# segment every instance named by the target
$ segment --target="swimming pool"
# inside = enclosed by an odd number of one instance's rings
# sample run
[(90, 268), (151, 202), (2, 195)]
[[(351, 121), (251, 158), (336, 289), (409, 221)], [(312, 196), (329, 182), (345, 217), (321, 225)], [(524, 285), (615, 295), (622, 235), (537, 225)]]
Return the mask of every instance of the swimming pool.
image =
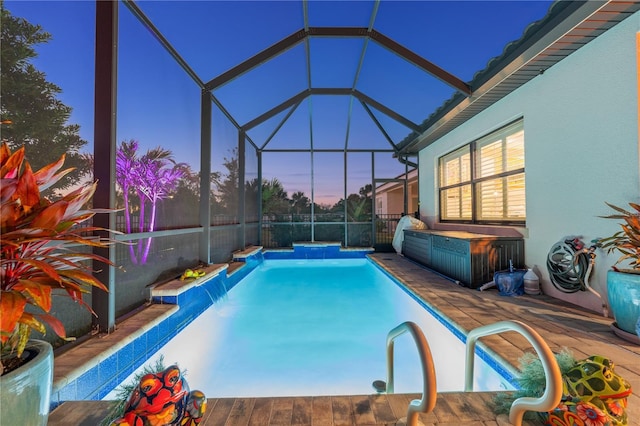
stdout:
[[(187, 371), (186, 376), (191, 388), (201, 390), (209, 397), (239, 397), (368, 394), (374, 392), (372, 382), (379, 379), (386, 380), (386, 336), (391, 329), (405, 321), (413, 321), (421, 327), (432, 350), (436, 371), (438, 391), (461, 391), (464, 386), (464, 344), (443, 325), (368, 259), (343, 259), (297, 260), (265, 260), (229, 291), (228, 295), (208, 309), (150, 358), (147, 365), (163, 355), (166, 366), (174, 362)], [(395, 340), (395, 392), (420, 392), (422, 388), (420, 364), (414, 342), (408, 334)], [(500, 390), (513, 388), (506, 380), (476, 356), (475, 390)], [(122, 382), (128, 384), (135, 373)], [(114, 391), (104, 399), (114, 399)]]

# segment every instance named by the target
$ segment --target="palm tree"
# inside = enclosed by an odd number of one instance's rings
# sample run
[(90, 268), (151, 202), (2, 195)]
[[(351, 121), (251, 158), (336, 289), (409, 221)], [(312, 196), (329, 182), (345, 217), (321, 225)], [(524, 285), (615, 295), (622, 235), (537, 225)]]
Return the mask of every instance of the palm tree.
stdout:
[[(161, 147), (157, 147), (147, 151), (134, 168), (135, 172), (136, 186), (140, 199), (141, 206), (140, 217), (140, 232), (144, 232), (144, 208), (146, 203), (145, 199), (151, 203), (151, 214), (147, 231), (151, 232), (155, 230), (155, 225), (157, 206), (158, 201), (169, 197), (176, 189), (178, 180), (183, 176), (183, 172), (184, 164), (176, 164), (172, 157), (172, 152)], [(140, 254), (141, 246), (141, 239), (139, 242), (140, 265), (146, 263), (152, 239), (151, 237), (147, 239), (144, 253)]]
[[(138, 231), (143, 232), (147, 231), (151, 232), (155, 230), (156, 215), (158, 202), (163, 199), (167, 198), (176, 190), (179, 180), (183, 177), (186, 164), (176, 164), (172, 157), (171, 151), (158, 147), (149, 150), (141, 157), (137, 157), (138, 141), (131, 140), (127, 142), (123, 141), (117, 152), (116, 159), (116, 180), (122, 189), (125, 209), (125, 228), (127, 233), (131, 233), (130, 202), (130, 194), (134, 191), (139, 200), (140, 205)], [(144, 251), (142, 253), (142, 240), (138, 240), (137, 255), (132, 245), (130, 247), (131, 260), (135, 264), (142, 264), (146, 263), (152, 239), (148, 237)], [(145, 208), (147, 199), (151, 204), (151, 214), (148, 229), (145, 229)]]
[(131, 233), (131, 225), (129, 199), (129, 195), (134, 185), (134, 181), (130, 173), (135, 167), (138, 161), (137, 157), (138, 141), (131, 139), (129, 142), (123, 141), (117, 151), (116, 156), (116, 181), (123, 191), (123, 195), (125, 215), (125, 230), (127, 233)]
[(288, 210), (289, 202), (287, 193), (284, 189), (282, 183), (276, 178), (272, 178), (271, 180), (263, 181), (262, 184), (262, 192), (263, 214), (279, 214), (286, 213)]
[[(131, 139), (129, 142), (123, 141), (117, 151), (116, 156), (116, 182), (121, 188), (123, 192), (125, 227), (125, 233), (131, 233), (130, 201), (129, 196), (135, 184), (133, 176), (131, 173), (138, 161), (137, 157), (138, 141)], [(135, 254), (133, 245), (129, 245), (129, 250), (132, 263), (137, 264), (137, 258)]]

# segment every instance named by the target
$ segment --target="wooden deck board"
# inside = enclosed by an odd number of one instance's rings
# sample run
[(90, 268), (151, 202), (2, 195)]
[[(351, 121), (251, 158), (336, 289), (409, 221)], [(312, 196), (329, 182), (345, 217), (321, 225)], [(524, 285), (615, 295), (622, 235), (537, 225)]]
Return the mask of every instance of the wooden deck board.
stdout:
[(259, 398), (261, 399), (256, 399), (253, 408), (249, 422), (249, 426), (257, 426), (268, 425), (271, 416), (272, 404), (272, 400), (265, 398)]
[(312, 426), (312, 420), (311, 415), (313, 406), (311, 397), (295, 397), (293, 403), (293, 407), (291, 423), (292, 426)]
[[(224, 398), (220, 399), (217, 399), (213, 405), (208, 403), (207, 407), (207, 411), (211, 412), (210, 416), (206, 420), (206, 424), (210, 426), (225, 426), (230, 413), (232, 409), (235, 402), (233, 398)], [(203, 424), (204, 422), (200, 423)]]
[(350, 401), (348, 396), (335, 396), (331, 398), (332, 405), (333, 419), (333, 425), (338, 426), (349, 426), (354, 424), (354, 421), (352, 417), (352, 413)]
[(331, 397), (327, 396), (321, 396), (312, 398), (312, 411), (311, 415), (312, 419), (312, 424), (315, 426), (333, 426), (333, 414), (332, 410)]
[(273, 404), (272, 409), (272, 413), (269, 425), (278, 426), (287, 426), (291, 425), (292, 416), (293, 412), (293, 398), (275, 398)]
[[(266, 426), (291, 426), (296, 425), (325, 426), (371, 426), (394, 425), (401, 419), (405, 419), (408, 403), (419, 396), (415, 394), (376, 394), (376, 395), (258, 398), (212, 398), (207, 401), (207, 411), (200, 426), (241, 426), (245, 425)], [(475, 426), (495, 425), (495, 416), (486, 407), (485, 403), (489, 401), (493, 392), (472, 393), (454, 393), (439, 394), (434, 412), (426, 414), (420, 414), (419, 418), (424, 426), (439, 425)], [(64, 403), (50, 414), (49, 426), (97, 426), (107, 413), (109, 404), (102, 401), (73, 401)], [(397, 412), (392, 411), (393, 406)]]
[(249, 422), (255, 402), (255, 399), (251, 398), (239, 398), (235, 400), (230, 412), (227, 420), (225, 424), (243, 426), (247, 426)]
[(387, 398), (381, 395), (370, 395), (369, 399), (373, 413), (375, 417), (379, 422), (390, 423), (394, 422), (396, 418), (394, 415), (390, 405)]
[[(640, 346), (620, 339), (610, 329), (611, 319), (547, 296), (502, 297), (495, 291), (478, 291), (461, 287), (399, 256), (388, 254), (373, 254), (371, 258), (394, 275), (416, 294), (448, 318), (454, 320), (462, 330), (467, 331), (478, 326), (502, 320), (518, 320), (530, 325), (546, 340), (554, 352), (568, 347), (578, 358), (600, 353), (609, 357), (616, 363), (616, 371), (631, 383), (633, 389), (640, 389)], [(208, 400), (207, 411), (200, 426), (303, 426), (343, 426), (391, 425), (406, 415), (409, 402), (421, 396), (414, 394), (373, 395), (317, 396), (286, 398), (212, 398)], [(490, 407), (492, 392), (481, 392), (468, 394), (448, 392), (439, 394), (435, 409), (431, 413), (419, 415), (424, 426), (499, 426)], [(51, 413), (48, 426), (96, 426), (109, 410), (109, 403), (101, 401), (72, 401), (64, 403)], [(516, 368), (522, 354), (533, 349), (516, 333), (506, 333), (500, 336), (489, 336), (481, 339), (479, 343)], [(627, 410), (631, 424), (640, 424), (640, 392), (636, 391), (629, 399)], [(63, 357), (56, 357), (55, 373), (64, 376), (66, 366)], [(78, 349), (84, 352), (91, 353), (86, 349)]]
[(365, 396), (352, 396), (351, 401), (354, 414), (354, 423), (357, 425), (367, 425), (376, 423), (376, 419), (368, 396), (364, 395)]

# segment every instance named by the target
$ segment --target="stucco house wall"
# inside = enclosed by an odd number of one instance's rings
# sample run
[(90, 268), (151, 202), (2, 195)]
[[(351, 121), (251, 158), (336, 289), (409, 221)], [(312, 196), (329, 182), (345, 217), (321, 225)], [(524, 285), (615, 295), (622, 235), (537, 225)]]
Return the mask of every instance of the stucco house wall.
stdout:
[[(430, 227), (444, 227), (438, 223), (437, 162), (439, 157), (520, 117), (524, 118), (525, 142), (526, 204), (527, 208), (526, 228), (515, 228), (525, 239), (526, 264), (538, 273), (545, 293), (601, 313), (601, 303), (598, 297), (588, 292), (565, 294), (557, 290), (550, 281), (546, 266), (547, 255), (554, 243), (569, 235), (579, 236), (587, 243), (596, 238), (609, 235), (619, 229), (617, 222), (598, 217), (610, 213), (605, 201), (621, 206), (640, 201), (639, 149), (638, 60), (637, 34), (640, 30), (640, 13), (636, 13), (478, 115), (419, 152), (419, 172), (420, 214)], [(606, 298), (606, 273), (617, 257), (598, 250), (595, 268), (590, 280), (592, 287)], [(466, 226), (467, 231), (513, 234), (513, 228)]]

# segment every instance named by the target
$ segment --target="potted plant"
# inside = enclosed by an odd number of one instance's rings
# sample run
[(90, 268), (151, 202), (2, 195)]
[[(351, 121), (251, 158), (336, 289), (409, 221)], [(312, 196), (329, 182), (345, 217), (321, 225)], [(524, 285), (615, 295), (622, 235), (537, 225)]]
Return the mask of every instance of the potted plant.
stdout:
[[(31, 330), (46, 333), (45, 323), (60, 337), (67, 340), (62, 322), (49, 313), (54, 292), (69, 297), (88, 309), (92, 310), (81, 298), (93, 286), (106, 291), (106, 287), (92, 275), (93, 260), (109, 264), (109, 259), (79, 250), (88, 246), (106, 246), (112, 241), (93, 237), (92, 232), (101, 228), (76, 226), (93, 217), (98, 210), (84, 208), (96, 189), (96, 183), (79, 187), (54, 202), (42, 195), (42, 191), (51, 186), (73, 169), (61, 170), (65, 159), (64, 155), (56, 162), (34, 172), (25, 157), (24, 147), (12, 153), (5, 142), (0, 148), (0, 198), (1, 204), (0, 267), (0, 373), (0, 404), (2, 408), (1, 425), (46, 425), (48, 415), (53, 375), (53, 354), (51, 345), (45, 341), (29, 341)], [(31, 383), (32, 379), (39, 379), (42, 383)]]
[(617, 212), (613, 214), (602, 217), (607, 218), (621, 220), (621, 229), (609, 237), (599, 239), (598, 244), (609, 253), (616, 252), (621, 255), (607, 274), (607, 288), (610, 308), (615, 318), (614, 331), (622, 337), (629, 337), (638, 343), (637, 329), (640, 313), (640, 204), (629, 203), (631, 210), (626, 210), (620, 207), (606, 203), (610, 207)]

